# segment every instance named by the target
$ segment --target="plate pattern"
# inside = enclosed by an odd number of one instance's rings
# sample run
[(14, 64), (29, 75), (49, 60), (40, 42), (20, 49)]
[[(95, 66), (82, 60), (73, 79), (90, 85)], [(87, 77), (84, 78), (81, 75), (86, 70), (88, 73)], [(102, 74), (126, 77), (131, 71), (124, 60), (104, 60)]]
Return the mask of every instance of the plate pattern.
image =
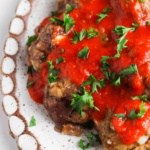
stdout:
[(3, 99), (2, 104), (6, 115), (8, 115), (10, 132), (13, 138), (16, 138), (18, 147), (19, 149), (26, 150), (28, 144), (28, 150), (39, 150), (40, 148), (39, 142), (37, 140), (33, 134), (29, 131), (28, 132), (27, 123), (24, 117), (20, 114), (18, 101), (15, 95), (16, 86), (15, 88), (16, 82), (15, 74), (16, 72), (16, 58), (19, 51), (19, 40), (24, 31), (25, 27), (25, 21), (27, 17), (31, 10), (32, 5), (32, 1), (28, 0), (22, 0), (17, 7), (16, 11), (16, 15), (13, 19), (10, 24), (9, 31), (9, 36), (5, 42), (4, 51), (5, 56), (4, 57), (1, 64), (2, 79), (1, 83), (1, 87), (3, 95)]

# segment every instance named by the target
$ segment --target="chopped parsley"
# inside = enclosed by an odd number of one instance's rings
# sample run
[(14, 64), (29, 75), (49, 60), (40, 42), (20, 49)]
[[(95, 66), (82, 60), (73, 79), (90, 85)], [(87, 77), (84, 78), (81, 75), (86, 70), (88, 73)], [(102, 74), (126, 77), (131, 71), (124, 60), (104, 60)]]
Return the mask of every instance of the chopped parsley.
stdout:
[(69, 14), (64, 14), (64, 21), (63, 25), (65, 28), (65, 32), (68, 32), (70, 29), (74, 24), (74, 22), (73, 18), (68, 15)]
[(78, 53), (78, 57), (82, 59), (87, 59), (89, 54), (89, 48), (87, 46), (85, 47)]
[(142, 118), (145, 114), (147, 110), (147, 109), (144, 102), (141, 102), (139, 109), (139, 111), (137, 111), (134, 109), (132, 109), (129, 113), (127, 117), (126, 116), (126, 115), (122, 113), (118, 114), (114, 114), (114, 116), (118, 118), (127, 119), (128, 116), (128, 119), (133, 119), (131, 120), (135, 119)]
[(132, 109), (128, 116), (129, 119), (133, 119), (142, 118), (145, 114), (147, 110), (147, 109), (144, 102), (143, 101), (140, 105), (139, 112), (138, 112), (134, 109)]
[(79, 114), (80, 112), (81, 117), (83, 114), (83, 110), (85, 106), (90, 108), (91, 109), (97, 109), (94, 105), (94, 101), (92, 96), (89, 92), (85, 90), (86, 89), (82, 87), (82, 90), (78, 93), (73, 94), (72, 97), (71, 107), (77, 111)]
[(80, 41), (82, 41), (85, 37), (86, 39), (87, 31), (84, 29), (83, 28), (81, 32), (75, 32), (77, 31), (72, 32), (74, 33), (74, 36), (72, 40), (73, 42), (73, 44), (75, 44)]
[(60, 57), (56, 59), (56, 64), (59, 64), (64, 62), (66, 60), (62, 57)]
[(44, 53), (40, 58), (41, 61), (45, 61), (47, 57)]
[(98, 34), (98, 33), (94, 28), (90, 28), (89, 30), (82, 29), (81, 32), (78, 32), (74, 31), (73, 34), (74, 32), (74, 37), (72, 38), (73, 44), (77, 44), (76, 43), (81, 41), (86, 38), (89, 39), (96, 37)]
[(70, 13), (74, 8), (75, 7), (69, 4), (67, 4), (66, 7), (66, 13)]
[(130, 66), (126, 68), (121, 71), (120, 71), (119, 75), (123, 77), (133, 74), (137, 73), (138, 71), (137, 65), (133, 64), (131, 65)]
[(92, 89), (92, 93), (98, 92), (98, 89), (100, 89), (104, 87), (105, 86), (105, 82), (104, 79), (100, 80), (97, 80), (94, 75), (90, 75), (88, 79), (88, 80), (83, 83), (83, 86), (87, 85), (91, 85)]
[(97, 15), (98, 17), (97, 22), (100, 22), (109, 15), (107, 14), (112, 10), (108, 7), (106, 7), (101, 13)]
[(28, 39), (26, 44), (27, 46), (31, 46), (32, 42), (36, 41), (38, 37), (37, 35), (32, 35), (34, 36), (28, 36)]
[(48, 79), (49, 83), (52, 83), (57, 81), (58, 77), (59, 70), (55, 69), (55, 68), (52, 61), (48, 61), (49, 71), (48, 75)]
[(117, 117), (118, 118), (125, 119), (126, 117), (126, 115), (122, 113), (118, 114), (114, 114), (113, 116)]
[(131, 97), (133, 101), (134, 100), (139, 100), (140, 99), (142, 101), (147, 102), (148, 100), (148, 96), (146, 94), (142, 94), (144, 95), (136, 96)]
[(95, 37), (99, 34), (98, 33), (94, 28), (89, 28), (91, 29), (87, 30), (87, 38), (90, 39)]
[(139, 24), (137, 22), (133, 22), (132, 25), (132, 27), (135, 31), (139, 26)]
[(80, 139), (79, 143), (78, 141), (78, 146), (83, 150), (85, 150), (96, 145), (99, 141), (99, 136), (96, 134), (91, 132), (87, 134), (86, 137), (86, 141), (82, 139)]
[(101, 60), (101, 64), (102, 64), (101, 70), (102, 70), (107, 80), (111, 82), (112, 85), (119, 86), (121, 83), (121, 79), (119, 75), (117, 73), (110, 71), (110, 63), (109, 65), (108, 61), (110, 57), (108, 56), (103, 56)]
[(63, 21), (57, 17), (52, 17), (54, 18), (50, 18), (50, 21), (58, 25), (59, 25), (63, 26), (64, 22), (65, 21)]
[(69, 16), (69, 14), (64, 14), (64, 16), (63, 20), (59, 19), (58, 17), (54, 17), (50, 19), (51, 21), (52, 22), (59, 25), (63, 26), (65, 28), (65, 32), (68, 32), (73, 25), (74, 25), (74, 21), (72, 17)]
[(131, 75), (137, 73), (138, 71), (137, 65), (133, 64), (126, 68), (122, 70), (118, 73), (112, 72), (110, 69), (110, 63), (109, 65), (108, 60), (111, 58), (108, 56), (103, 56), (101, 60), (101, 65), (102, 63), (101, 69), (103, 72), (107, 80), (111, 82), (112, 85), (119, 86), (121, 83), (121, 79), (129, 75)]
[(35, 81), (31, 80), (27, 82), (27, 88), (28, 88), (32, 87), (35, 83)]
[(29, 126), (30, 127), (36, 126), (36, 120), (34, 116), (32, 116), (30, 121)]
[(116, 28), (112, 31), (116, 34), (121, 38), (117, 39), (117, 52), (114, 57), (119, 58), (120, 56), (120, 54), (124, 48), (127, 48), (126, 44), (128, 41), (125, 37), (129, 31), (135, 31), (136, 27), (132, 27), (130, 28), (123, 26), (116, 26)]

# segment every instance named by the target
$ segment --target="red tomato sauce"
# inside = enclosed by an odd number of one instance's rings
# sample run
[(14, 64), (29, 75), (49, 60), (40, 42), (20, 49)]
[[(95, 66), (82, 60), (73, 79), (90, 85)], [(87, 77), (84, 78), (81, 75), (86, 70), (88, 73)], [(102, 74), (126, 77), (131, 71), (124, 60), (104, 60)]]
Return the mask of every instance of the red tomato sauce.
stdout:
[[(114, 28), (118, 25), (122, 25), (127, 27), (131, 27), (132, 23), (136, 21), (132, 16), (130, 12), (126, 12), (118, 5), (117, 1), (110, 2), (109, 0), (80, 0), (82, 5), (78, 8), (73, 10), (69, 15), (75, 20), (75, 24), (72, 30), (79, 32), (83, 29), (90, 29), (91, 27), (95, 29), (99, 32), (98, 36), (91, 39), (86, 38), (82, 41), (76, 44), (72, 44), (73, 32), (70, 31), (69, 33), (65, 35), (63, 39), (59, 41), (56, 47), (53, 51), (49, 53), (47, 60), (55, 61), (59, 56), (65, 58), (65, 62), (59, 64), (55, 64), (56, 68), (60, 69), (59, 78), (68, 78), (79, 86), (92, 74), (98, 79), (103, 79), (104, 75), (100, 68), (100, 59), (104, 56), (108, 56), (113, 57), (116, 53), (116, 49), (117, 45), (116, 40), (118, 37), (112, 32)], [(106, 82), (106, 86), (98, 91), (99, 92), (93, 94), (94, 102), (96, 106), (101, 111), (92, 111), (92, 119), (103, 120), (108, 109), (114, 112), (115, 114), (120, 113), (128, 114), (133, 109), (138, 110), (142, 101), (138, 100), (133, 101), (131, 98), (132, 96), (139, 95), (143, 94), (146, 88), (143, 82), (143, 78), (147, 78), (150, 73), (150, 66), (148, 62), (150, 61), (150, 37), (149, 30), (150, 32), (150, 27), (146, 26), (140, 26), (133, 32), (129, 32), (126, 37), (128, 41), (126, 45), (129, 47), (122, 50), (120, 58), (113, 59), (110, 61), (111, 65), (111, 69), (115, 72), (118, 72), (132, 64), (136, 64), (138, 68), (138, 73), (131, 75), (126, 79), (129, 84), (125, 84), (122, 80), (122, 84), (118, 87), (113, 86)], [(128, 119), (124, 120), (116, 117), (112, 117), (112, 124), (123, 143), (128, 144), (132, 144), (138, 140), (141, 136), (146, 134), (147, 130), (150, 126), (150, 105), (147, 101), (146, 106), (148, 109), (143, 117), (136, 119)], [(32, 76), (32, 80), (33, 79), (37, 81), (33, 87), (29, 88), (29, 92), (32, 98), (39, 103), (43, 103), (44, 91), (44, 87), (47, 83), (47, 78), (48, 68), (45, 63), (42, 65), (46, 66), (39, 73)], [(96, 22), (97, 14), (100, 14), (106, 7), (110, 7), (112, 12), (109, 12), (107, 17), (98, 23)], [(86, 46), (90, 47), (89, 48), (89, 55), (86, 60), (80, 59), (78, 56), (79, 51)], [(40, 26), (40, 28), (44, 27), (48, 22), (46, 18)], [(64, 52), (60, 53), (63, 48)], [(130, 10), (133, 8), (131, 6)]]

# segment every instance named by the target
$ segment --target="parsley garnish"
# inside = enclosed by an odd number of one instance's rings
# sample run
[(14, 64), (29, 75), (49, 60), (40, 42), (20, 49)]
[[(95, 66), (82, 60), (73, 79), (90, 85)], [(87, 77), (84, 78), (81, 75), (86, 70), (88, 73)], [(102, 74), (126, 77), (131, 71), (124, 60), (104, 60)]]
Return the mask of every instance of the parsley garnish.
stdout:
[(64, 14), (64, 16), (63, 20), (60, 19), (56, 17), (54, 17), (50, 19), (53, 23), (63, 26), (65, 28), (65, 32), (68, 32), (73, 25), (74, 25), (74, 21), (72, 17), (69, 16), (69, 14)]
[(121, 83), (121, 79), (129, 75), (131, 75), (137, 73), (138, 71), (137, 65), (133, 64), (119, 72), (119, 73), (112, 72), (110, 69), (110, 63), (109, 65), (108, 60), (111, 58), (108, 56), (103, 56), (101, 60), (101, 64), (102, 64), (101, 70), (102, 70), (107, 80), (109, 80), (111, 83), (112, 84), (116, 86), (119, 86)]
[(98, 135), (91, 132), (86, 135), (87, 140), (86, 141), (82, 139), (80, 139), (79, 143), (78, 141), (78, 146), (83, 150), (85, 150), (89, 148), (94, 146), (94, 144), (95, 146), (97, 142), (98, 144), (99, 139)]
[(88, 32), (84, 29), (83, 28), (81, 32), (75, 32), (77, 31), (72, 32), (74, 33), (74, 36), (72, 40), (73, 40), (73, 44), (75, 44), (80, 41), (81, 41), (86, 37), (87, 33)]
[(67, 4), (66, 7), (66, 13), (70, 13), (74, 8), (75, 7), (69, 4)]
[(52, 61), (48, 61), (49, 69), (48, 79), (49, 83), (52, 83), (57, 81), (58, 77), (59, 70), (55, 69), (55, 68)]
[(65, 27), (65, 32), (68, 32), (73, 25), (74, 25), (74, 21), (72, 17), (71, 18), (68, 14), (64, 14), (64, 22), (63, 26)]
[(52, 17), (54, 18), (50, 18), (51, 22), (55, 23), (55, 24), (63, 26), (64, 22), (65, 21), (63, 21), (57, 17)]
[(100, 22), (109, 15), (107, 14), (112, 10), (108, 7), (106, 7), (101, 13), (97, 15), (98, 17), (97, 22)]
[(98, 33), (94, 28), (89, 28), (91, 29), (87, 30), (87, 38), (90, 39), (95, 37), (99, 34)]
[(103, 56), (101, 60), (102, 66), (101, 68), (107, 80), (111, 81), (112, 86), (113, 85), (118, 86), (121, 84), (121, 80), (120, 76), (117, 75), (117, 73), (110, 71), (110, 63), (109, 65), (108, 61), (110, 57), (108, 56)]
[(85, 47), (78, 53), (78, 57), (82, 59), (87, 59), (89, 54), (89, 48), (87, 46)]
[(104, 79), (100, 80), (97, 80), (94, 75), (90, 75), (88, 79), (88, 80), (83, 83), (83, 86), (87, 85), (91, 85), (92, 89), (92, 93), (98, 92), (98, 87), (100, 89), (104, 87), (105, 86), (105, 82)]
[(40, 58), (41, 61), (45, 61), (47, 57), (44, 53)]
[(29, 127), (37, 126), (36, 125), (36, 120), (34, 116), (32, 116), (31, 121), (30, 119)]
[(94, 105), (94, 101), (92, 96), (89, 92), (85, 90), (86, 89), (82, 87), (82, 92), (80, 93), (73, 94), (72, 97), (71, 107), (76, 110), (76, 111), (80, 113), (81, 117), (83, 114), (83, 108), (86, 106), (90, 108), (91, 109), (95, 109), (93, 108), (97, 109), (96, 108)]
[(148, 96), (146, 94), (142, 94), (144, 95), (136, 96), (131, 97), (133, 101), (134, 100), (139, 100), (140, 99), (142, 101), (147, 102), (148, 100)]
[(134, 109), (132, 109), (128, 116), (129, 119), (133, 119), (142, 118), (145, 114), (147, 110), (147, 109), (144, 102), (143, 101), (140, 105), (139, 112), (135, 112), (137, 111)]
[(98, 34), (98, 33), (94, 28), (90, 28), (89, 30), (82, 29), (81, 32), (75, 32), (77, 31), (72, 32), (74, 33), (74, 36), (72, 40), (74, 45), (75, 43), (76, 45), (76, 43), (81, 41), (86, 38), (89, 39), (96, 37)]
[(32, 87), (35, 83), (35, 81), (31, 80), (27, 82), (27, 88), (28, 88)]
[(124, 69), (118, 74), (123, 77), (133, 74), (137, 73), (138, 71), (137, 65), (133, 64), (131, 65), (127, 68)]
[(117, 55), (116, 53), (114, 57), (119, 58), (120, 56), (120, 54), (124, 48), (127, 48), (126, 44), (128, 41), (125, 37), (129, 31), (135, 31), (136, 28), (134, 27), (130, 28), (123, 26), (118, 26), (112, 31), (115, 33), (120, 37), (117, 41)]
[(126, 115), (122, 113), (118, 114), (114, 114), (113, 116), (116, 116), (114, 117), (125, 119), (126, 117)]
[(27, 46), (31, 46), (32, 42), (36, 41), (38, 37), (37, 35), (32, 35), (34, 36), (28, 36), (28, 39), (26, 44)]
[(66, 60), (62, 57), (60, 57), (56, 59), (56, 64), (59, 64), (64, 62)]
[[(138, 113), (135, 109), (133, 109), (131, 110), (128, 115), (128, 119), (135, 119), (142, 118), (145, 114), (147, 110), (147, 109), (144, 102), (141, 102)], [(115, 117), (119, 118), (126, 119), (126, 115), (121, 113), (122, 114), (114, 114)]]

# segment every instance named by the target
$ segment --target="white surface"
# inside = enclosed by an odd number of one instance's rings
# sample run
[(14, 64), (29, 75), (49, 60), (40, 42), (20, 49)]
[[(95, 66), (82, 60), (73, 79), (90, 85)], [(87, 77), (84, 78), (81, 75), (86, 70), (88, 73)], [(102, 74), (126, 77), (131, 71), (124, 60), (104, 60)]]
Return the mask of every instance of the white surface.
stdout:
[[(8, 30), (9, 24), (14, 15), (17, 3), (21, 0), (1, 0), (0, 11), (0, 62), (2, 57), (2, 53), (3, 45), (5, 40), (8, 35)], [(8, 122), (7, 118), (2, 110), (2, 97), (0, 92), (0, 150), (17, 150), (16, 143), (11, 137), (9, 133)]]

